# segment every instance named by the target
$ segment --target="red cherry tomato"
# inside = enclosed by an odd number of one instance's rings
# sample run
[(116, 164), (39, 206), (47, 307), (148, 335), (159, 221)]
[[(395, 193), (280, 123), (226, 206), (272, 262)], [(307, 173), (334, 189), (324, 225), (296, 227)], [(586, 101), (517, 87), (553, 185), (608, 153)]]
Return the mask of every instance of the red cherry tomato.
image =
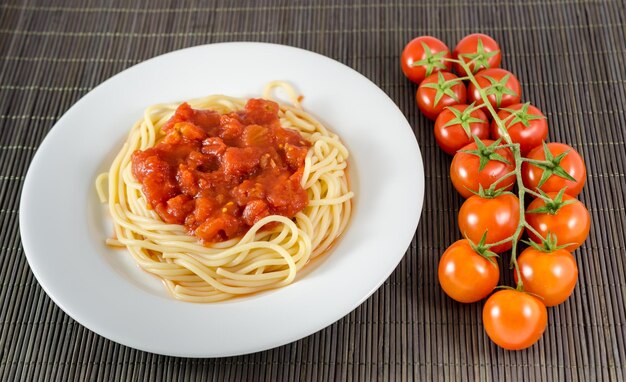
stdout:
[[(553, 142), (546, 144), (547, 149), (542, 146), (536, 147), (528, 153), (527, 158), (541, 161), (546, 160), (546, 153), (549, 161), (552, 163), (548, 168), (528, 163), (522, 164), (522, 179), (526, 187), (535, 190), (539, 189), (545, 192), (557, 192), (566, 187), (566, 193), (572, 196), (577, 196), (583, 189), (586, 179), (586, 167), (583, 160), (576, 150), (565, 144)], [(566, 179), (563, 175), (568, 175), (574, 179), (572, 180)], [(542, 185), (542, 178), (546, 178)], [(561, 158), (558, 157), (563, 154)]]
[[(486, 234), (486, 244), (492, 244), (513, 236), (518, 226), (520, 220), (519, 205), (519, 199), (514, 195), (507, 192), (493, 198), (483, 198), (477, 195), (470, 196), (462, 205), (459, 211), (458, 218), (458, 223), (461, 234), (473, 242), (476, 243), (480, 242), (482, 237)], [(512, 248), (512, 241), (489, 248), (494, 253), (501, 253)]]
[[(522, 91), (519, 81), (512, 73), (506, 70), (497, 68), (491, 69), (483, 69), (476, 74), (475, 78), (481, 89), (485, 91), (490, 104), (497, 110), (520, 102)], [(478, 105), (484, 104), (478, 88), (471, 82), (468, 89), (468, 97), (470, 102), (474, 102)]]
[[(527, 155), (530, 150), (542, 144), (548, 137), (548, 126), (546, 118), (538, 108), (527, 103), (525, 104), (515, 104), (505, 108), (501, 108), (497, 115), (499, 119), (505, 121), (504, 124), (513, 142), (520, 144), (520, 150), (522, 155)], [(497, 139), (501, 137), (497, 124), (494, 119), (491, 124), (491, 135), (493, 139)]]
[(427, 118), (434, 120), (446, 107), (465, 103), (466, 99), (466, 89), (464, 83), (455, 75), (449, 72), (438, 72), (424, 79), (419, 86), (416, 95), (416, 99), (418, 107)]
[[(531, 230), (528, 230), (529, 238), (536, 243), (541, 243), (542, 239), (546, 239), (549, 233), (556, 236), (558, 245), (570, 244), (565, 249), (570, 252), (581, 246), (587, 238), (590, 230), (590, 215), (583, 203), (571, 196), (564, 194), (561, 201), (571, 203), (560, 206), (552, 206), (541, 198), (534, 199), (528, 207), (525, 216), (528, 224), (541, 234), (542, 238), (537, 237)], [(558, 193), (548, 193), (547, 196), (553, 199), (557, 198)], [(547, 211), (534, 213), (533, 210), (544, 207)]]
[(448, 296), (457, 301), (465, 303), (469, 303), (481, 300), (491, 293), (498, 283), (499, 279), (499, 268), (496, 262), (492, 262), (475, 251), (471, 246), (467, 240), (463, 239), (456, 242), (446, 249), (439, 262), (438, 273), (439, 283)]
[[(572, 254), (563, 249), (559, 249), (552, 252), (544, 252), (528, 246), (520, 255), (517, 260), (525, 291), (538, 295), (543, 299), (542, 301), (547, 307), (555, 306), (565, 301), (572, 293), (575, 287), (578, 275), (578, 270), (576, 262)], [(514, 277), (516, 284), (518, 280), (517, 272), (514, 272)]]
[[(465, 198), (472, 196), (474, 192), (479, 192), (479, 184), (486, 190), (495, 182), (515, 169), (514, 158), (510, 150), (505, 148), (501, 148), (496, 150), (489, 150), (483, 154), (490, 154), (496, 153), (506, 161), (506, 163), (495, 159), (489, 159), (485, 167), (481, 171), (480, 166), (480, 156), (470, 153), (460, 151), (455, 154), (452, 161), (450, 171), (451, 180), (456, 190)], [(515, 182), (515, 176), (509, 176), (497, 184), (497, 188), (502, 188), (505, 190), (511, 190)], [(474, 142), (462, 148), (462, 150), (479, 150), (477, 144)], [(482, 140), (481, 144), (488, 147), (495, 142), (491, 140)]]
[(450, 155), (454, 155), (459, 149), (473, 142), (472, 134), (481, 139), (489, 139), (489, 123), (487, 117), (481, 109), (470, 110), (468, 105), (454, 105), (444, 109), (439, 115), (436, 120), (434, 128), (434, 133), (436, 141), (440, 148)]
[(419, 84), (428, 76), (441, 70), (450, 71), (452, 66), (450, 62), (443, 60), (451, 57), (449, 48), (441, 41), (436, 38), (429, 36), (421, 36), (414, 39), (407, 44), (404, 49), (401, 56), (401, 68), (406, 77), (413, 82)]
[[(499, 68), (501, 61), (501, 53), (499, 45), (494, 39), (489, 36), (484, 34), (477, 33), (471, 34), (465, 37), (458, 43), (453, 52), (453, 58), (462, 60), (466, 63), (471, 62), (469, 66), (472, 72), (475, 73), (483, 69), (492, 68)], [(466, 76), (467, 73), (460, 64), (454, 63), (454, 71), (461, 76)]]
[(486, 302), (483, 308), (483, 321), (485, 330), (490, 339), (500, 347), (510, 350), (520, 350), (530, 347), (539, 340), (545, 330), (547, 323), (547, 310), (545, 306), (538, 298), (526, 293), (514, 290), (504, 289), (493, 294)]

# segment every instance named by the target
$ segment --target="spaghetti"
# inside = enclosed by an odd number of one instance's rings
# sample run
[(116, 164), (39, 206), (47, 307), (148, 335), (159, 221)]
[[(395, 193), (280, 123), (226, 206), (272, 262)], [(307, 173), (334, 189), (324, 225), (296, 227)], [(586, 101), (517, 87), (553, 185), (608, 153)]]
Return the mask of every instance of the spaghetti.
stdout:
[[(351, 199), (353, 195), (349, 188), (347, 169), (348, 151), (338, 137), (302, 109), (299, 97), (288, 83), (277, 81), (267, 85), (262, 97), (270, 100), (274, 88), (283, 88), (287, 93), (293, 105), (279, 104), (278, 114), (281, 127), (298, 131), (311, 145), (306, 155), (300, 184), (308, 196), (308, 205), (291, 219), (280, 215), (269, 215), (257, 221), (243, 236), (205, 245), (196, 237), (188, 234), (183, 225), (165, 223), (150, 206), (142, 190), (142, 186), (133, 175), (131, 158), (134, 152), (154, 147), (164, 136), (162, 129), (174, 113), (179, 104), (161, 104), (147, 108), (142, 119), (133, 126), (126, 141), (107, 172), (99, 175), (96, 181), (96, 188), (102, 202), (106, 202), (114, 224), (115, 238), (106, 240), (109, 245), (126, 247), (141, 268), (161, 278), (174, 297), (188, 302), (213, 302), (284, 286), (292, 283), (298, 272), (312, 259), (326, 252), (345, 229), (351, 213)], [(220, 95), (213, 95), (187, 102), (195, 109), (208, 109), (224, 114), (243, 109), (248, 100)]]

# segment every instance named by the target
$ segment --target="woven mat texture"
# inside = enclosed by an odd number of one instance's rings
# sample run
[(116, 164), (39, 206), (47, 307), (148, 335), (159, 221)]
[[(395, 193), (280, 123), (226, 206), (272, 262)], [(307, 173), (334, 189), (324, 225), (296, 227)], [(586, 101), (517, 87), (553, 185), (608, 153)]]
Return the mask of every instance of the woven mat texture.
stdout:
[[(210, 380), (214, 381), (375, 380), (624, 380), (626, 371), (626, 238), (625, 231), (626, 97), (626, 14), (624, 2), (568, 0), (543, 1), (365, 0), (361, 2), (333, 0), (310, 2), (280, 0), (203, 2), (86, 0), (44, 1), (11, 0), (0, 3), (0, 378), (7, 381), (38, 380), (120, 380), (147, 381)], [(28, 166), (39, 145), (61, 115), (92, 88), (117, 73), (144, 60), (169, 51), (201, 44), (240, 40), (280, 43), (315, 51), (344, 63), (370, 78), (397, 103), (413, 127), (425, 162), (426, 197), (420, 224), (402, 262), (381, 288), (355, 311), (325, 329), (299, 341), (271, 350), (244, 356), (214, 359), (184, 359), (145, 353), (106, 340), (73, 321), (50, 300), (32, 275), (23, 252), (18, 227), (19, 197)], [(551, 140), (569, 143), (584, 156), (588, 170), (587, 184), (580, 197), (591, 212), (593, 223), (589, 240), (575, 253), (580, 272), (578, 285), (569, 301), (549, 311), (549, 324), (541, 341), (526, 351), (505, 352), (491, 343), (482, 330), (482, 304), (460, 305), (445, 297), (436, 280), (436, 264), (446, 246), (460, 237), (455, 221), (461, 201), (450, 182), (448, 172), (450, 160), (434, 143), (432, 123), (420, 115), (414, 103), (415, 86), (403, 78), (398, 59), (404, 44), (416, 35), (433, 34), (452, 46), (464, 35), (478, 31), (492, 35), (504, 48), (503, 66), (519, 75), (526, 99), (539, 106), (549, 119)]]

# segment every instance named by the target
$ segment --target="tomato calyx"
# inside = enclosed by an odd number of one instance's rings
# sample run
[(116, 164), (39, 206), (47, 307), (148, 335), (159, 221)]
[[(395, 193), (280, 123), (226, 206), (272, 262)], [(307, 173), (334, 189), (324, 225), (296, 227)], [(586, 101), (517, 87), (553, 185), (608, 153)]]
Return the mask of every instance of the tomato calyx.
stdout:
[(494, 96), (496, 103), (496, 107), (499, 108), (501, 104), (504, 95), (519, 96), (516, 92), (508, 87), (507, 88), (507, 83), (512, 74), (508, 73), (499, 80), (497, 80), (491, 76), (485, 75), (482, 77), (486, 79), (491, 83), (488, 87), (483, 88), (487, 96), (492, 95)]
[(499, 285), (494, 288), (494, 290), (510, 290), (519, 292), (527, 294), (537, 298), (541, 300), (544, 298), (536, 294), (525, 290), (523, 286), (523, 284), (518, 284), (516, 287), (512, 287), (508, 285)]
[(519, 292), (527, 294), (537, 298), (543, 301), (544, 299), (543, 297), (535, 293), (530, 292), (524, 289), (523, 284), (519, 284), (515, 287), (513, 287), (506, 285), (499, 285), (494, 288), (495, 291), (496, 289), (503, 290), (510, 290)]
[(542, 169), (543, 173), (537, 186), (538, 188), (542, 187), (549, 178), (554, 175), (576, 183), (576, 179), (567, 172), (563, 168), (560, 164), (563, 159), (568, 155), (571, 150), (565, 151), (555, 157), (551, 152), (545, 141), (542, 143), (545, 159), (544, 161), (524, 158), (523, 160), (533, 165)]
[(472, 137), (471, 129), (470, 128), (470, 124), (474, 123), (478, 123), (485, 122), (481, 119), (471, 115), (475, 110), (475, 103), (471, 103), (465, 110), (461, 111), (456, 108), (452, 107), (446, 107), (449, 111), (453, 113), (455, 117), (442, 127), (445, 128), (455, 125), (460, 125), (466, 134), (468, 138)]
[(522, 242), (539, 251), (545, 253), (551, 253), (561, 249), (567, 248), (568, 244), (558, 245), (557, 240), (557, 235), (553, 234), (549, 232), (546, 238), (541, 238), (541, 243), (537, 243), (531, 240), (522, 240)]
[(478, 254), (487, 260), (492, 264), (497, 265), (496, 261), (493, 259), (499, 257), (499, 255), (489, 249), (490, 245), (486, 245), (487, 231), (485, 231), (482, 236), (480, 241), (476, 244), (465, 235), (465, 237), (469, 244), (472, 249)]
[(418, 61), (414, 62), (409, 66), (413, 67), (420, 66), (424, 66), (426, 70), (425, 73), (425, 77), (429, 76), (437, 69), (443, 70), (448, 69), (444, 61), (445, 56), (450, 52), (446, 51), (441, 51), (434, 54), (428, 45), (422, 41), (421, 44), (424, 51), (425, 57)]
[(454, 101), (459, 102), (459, 99), (455, 92), (451, 88), (460, 83), (461, 83), (461, 80), (457, 78), (446, 80), (441, 71), (439, 71), (437, 78), (437, 83), (424, 83), (421, 85), (422, 87), (431, 88), (436, 90), (436, 94), (434, 100), (434, 106), (436, 106), (443, 97), (445, 95), (451, 97)]
[[(506, 187), (496, 188), (498, 181), (495, 181), (490, 187), (486, 189), (479, 182), (479, 188), (477, 192), (468, 188), (469, 191), (478, 196), (484, 199), (492, 199), (505, 194), (509, 194), (513, 195), (512, 192), (506, 190)], [(512, 172), (505, 175), (500, 179), (508, 178), (510, 176), (515, 175), (515, 171)]]
[(576, 199), (563, 200), (563, 196), (565, 195), (566, 187), (562, 188), (554, 197), (555, 198), (550, 198), (544, 191), (538, 190), (540, 195), (544, 202), (544, 206), (527, 211), (527, 213), (536, 214), (543, 213), (552, 215), (556, 215), (561, 208), (569, 204), (575, 203)]
[(489, 60), (500, 52), (500, 50), (488, 51), (484, 50), (484, 45), (481, 38), (478, 38), (477, 43), (477, 48), (475, 53), (467, 53), (458, 55), (461, 58), (465, 58), (469, 59), (468, 64), (474, 63), (474, 68), (471, 73), (474, 74), (481, 70), (490, 68)]
[(474, 150), (460, 150), (458, 151), (478, 156), (479, 158), (479, 171), (482, 171), (491, 160), (498, 161), (507, 164), (511, 164), (508, 160), (495, 151), (499, 148), (502, 139), (497, 140), (488, 146), (483, 143), (479, 138), (474, 135), (473, 134), (473, 138), (476, 144), (477, 148)]
[(495, 287), (494, 290), (507, 290), (518, 291), (526, 293), (526, 292), (523, 291), (523, 288), (520, 289), (520, 287), (515, 287), (515, 288), (508, 285), (499, 285)]
[(503, 108), (500, 110), (504, 110), (510, 113), (509, 117), (506, 118), (512, 118), (504, 124), (507, 128), (516, 124), (521, 123), (526, 128), (530, 127), (530, 121), (534, 120), (543, 119), (547, 118), (544, 116), (529, 113), (528, 109), (530, 105), (530, 102), (526, 102), (528, 103), (523, 104), (521, 108), (516, 110), (509, 108)]

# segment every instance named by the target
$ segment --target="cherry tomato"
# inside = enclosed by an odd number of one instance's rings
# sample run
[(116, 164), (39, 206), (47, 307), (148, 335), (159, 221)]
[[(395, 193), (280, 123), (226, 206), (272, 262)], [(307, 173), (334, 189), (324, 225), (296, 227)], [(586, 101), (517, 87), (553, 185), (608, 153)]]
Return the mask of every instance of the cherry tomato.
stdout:
[[(478, 152), (483, 152), (480, 156), (473, 153), (469, 153), (460, 151), (455, 154), (452, 161), (450, 171), (451, 180), (456, 190), (465, 198), (472, 196), (474, 192), (478, 192), (480, 184), (486, 190), (495, 182), (515, 169), (514, 159), (510, 150), (505, 148), (501, 148), (494, 151), (490, 146), (495, 142), (491, 140), (484, 140), (480, 141), (481, 147), (479, 148), (476, 142), (469, 144), (461, 149)], [(509, 176), (497, 184), (497, 188), (502, 188), (506, 190), (511, 190), (515, 182), (515, 176)], [(488, 159), (484, 168), (480, 169), (481, 157)], [(506, 163), (494, 158), (494, 154), (506, 161)]]
[[(501, 61), (501, 52), (498, 43), (492, 38), (484, 34), (477, 33), (471, 34), (465, 37), (458, 43), (453, 52), (453, 58), (462, 60), (466, 63), (472, 61), (469, 66), (473, 74), (483, 69), (492, 68), (499, 68)], [(466, 76), (467, 73), (460, 64), (454, 63), (454, 71), (461, 76)]]
[[(547, 160), (552, 164), (544, 166), (527, 163), (522, 164), (522, 179), (526, 187), (535, 190), (540, 189), (545, 192), (557, 192), (566, 187), (566, 193), (572, 196), (577, 196), (583, 189), (586, 179), (586, 167), (584, 162), (578, 152), (568, 145), (554, 142), (546, 144), (535, 148), (528, 153), (527, 158), (533, 160)], [(570, 179), (565, 179), (569, 175)]]
[[(548, 233), (556, 235), (558, 245), (570, 244), (565, 249), (570, 252), (581, 246), (588, 236), (590, 229), (590, 215), (584, 204), (570, 195), (564, 194), (562, 197), (562, 201), (570, 204), (561, 205), (549, 203), (540, 198), (534, 199), (528, 207), (525, 216), (527, 222), (532, 227), (541, 235), (543, 239), (547, 238)], [(536, 243), (541, 243), (541, 239), (529, 230), (529, 238)], [(558, 193), (547, 193), (547, 196), (552, 199), (557, 199)], [(543, 207), (546, 212), (539, 212), (535, 213), (532, 211)]]
[(401, 56), (401, 64), (402, 70), (406, 77), (413, 82), (419, 84), (427, 77), (434, 73), (441, 70), (450, 71), (452, 66), (449, 61), (443, 61), (443, 59), (448, 59), (451, 57), (449, 48), (443, 42), (436, 38), (429, 36), (421, 36), (414, 39), (407, 44), (404, 49)]
[[(458, 218), (458, 223), (461, 234), (473, 242), (479, 243), (486, 232), (486, 244), (491, 244), (513, 236), (518, 226), (520, 218), (519, 207), (519, 200), (515, 195), (508, 193), (504, 193), (492, 198), (483, 198), (477, 195), (470, 196), (462, 205), (459, 211)], [(512, 242), (511, 241), (489, 248), (494, 253), (501, 253), (512, 248)]]
[(467, 240), (463, 239), (454, 243), (446, 249), (439, 262), (438, 273), (438, 277), (442, 288), (448, 296), (457, 301), (465, 303), (469, 303), (479, 301), (489, 295), (497, 285), (499, 280), (499, 268), (495, 260), (492, 262), (475, 251), (471, 246)]
[(446, 107), (465, 103), (466, 99), (466, 89), (464, 83), (455, 75), (449, 72), (442, 72), (440, 71), (425, 78), (419, 86), (416, 95), (416, 99), (418, 107), (427, 118), (434, 120)]
[[(481, 89), (485, 90), (490, 103), (496, 110), (516, 104), (520, 102), (522, 90), (518, 79), (510, 72), (506, 70), (497, 68), (491, 69), (483, 69), (476, 74), (475, 78)], [(471, 82), (468, 89), (468, 97), (470, 102), (474, 102), (478, 105), (484, 104), (477, 87)]]
[(489, 126), (488, 119), (484, 112), (480, 109), (471, 110), (468, 105), (454, 105), (444, 109), (439, 115), (436, 120), (434, 130), (435, 139), (440, 148), (450, 155), (454, 155), (461, 148), (473, 142), (472, 134), (481, 139), (489, 139)]
[(537, 342), (545, 330), (547, 323), (547, 310), (545, 306), (538, 298), (526, 293), (514, 290), (506, 289), (497, 292), (488, 298), (483, 308), (483, 321), (485, 330), (490, 339), (500, 347), (510, 350), (519, 350), (527, 348)]
[[(501, 108), (498, 114), (498, 118), (506, 122), (504, 124), (513, 142), (520, 144), (520, 150), (522, 155), (527, 155), (530, 150), (542, 144), (548, 137), (548, 126), (546, 118), (540, 110), (529, 103), (522, 104), (518, 103), (505, 108)], [(497, 124), (494, 119), (491, 124), (491, 134), (492, 138), (497, 139), (501, 137)]]
[[(572, 293), (575, 287), (578, 275), (578, 270), (576, 262), (572, 254), (564, 249), (558, 249), (552, 252), (544, 252), (528, 246), (520, 255), (517, 260), (525, 291), (538, 295), (543, 299), (542, 301), (547, 307), (555, 306), (565, 301)], [(514, 277), (516, 284), (518, 279), (517, 272), (514, 272)]]

